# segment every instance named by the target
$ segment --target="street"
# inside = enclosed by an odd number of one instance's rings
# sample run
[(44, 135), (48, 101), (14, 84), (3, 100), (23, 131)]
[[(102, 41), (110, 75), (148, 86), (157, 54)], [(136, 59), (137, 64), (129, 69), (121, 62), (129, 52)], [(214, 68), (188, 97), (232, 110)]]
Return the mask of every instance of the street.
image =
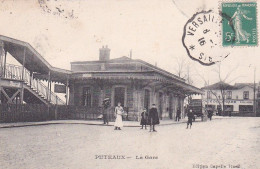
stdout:
[(35, 126), (11, 128), (0, 128), (0, 168), (6, 169), (11, 168), (41, 169), (62, 168), (78, 169), (79, 168), (90, 168), (121, 169), (128, 168), (135, 169), (139, 168), (174, 169), (207, 168), (232, 168), (255, 169), (260, 168), (260, 118), (244, 117), (232, 117), (228, 119), (214, 119), (214, 116), (212, 121), (193, 123), (192, 129), (186, 129), (186, 123), (161, 126), (156, 126), (157, 132), (149, 132), (149, 127), (146, 131), (136, 127), (125, 127), (120, 131), (116, 130), (111, 126), (101, 126), (78, 124), (55, 124), (40, 126)]

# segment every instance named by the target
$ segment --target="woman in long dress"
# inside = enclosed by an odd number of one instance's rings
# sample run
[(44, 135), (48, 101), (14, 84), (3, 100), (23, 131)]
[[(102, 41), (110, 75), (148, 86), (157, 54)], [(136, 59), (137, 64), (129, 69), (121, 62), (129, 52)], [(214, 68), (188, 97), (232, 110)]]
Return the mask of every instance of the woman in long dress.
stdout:
[(232, 17), (230, 21), (230, 23), (233, 19), (234, 23), (234, 27), (236, 35), (237, 42), (235, 43), (240, 43), (240, 41), (246, 41), (248, 44), (249, 40), (250, 35), (251, 37), (250, 33), (246, 32), (242, 27), (242, 20), (243, 18), (247, 20), (252, 20), (252, 18), (247, 17), (246, 14), (248, 11), (244, 10), (241, 10), (241, 8), (239, 5), (236, 11)]
[(123, 106), (122, 108), (120, 101), (118, 104), (119, 105), (115, 107), (115, 114), (116, 118), (115, 125), (114, 123), (115, 129), (113, 130), (121, 130), (122, 126), (123, 128), (122, 116), (124, 112)]

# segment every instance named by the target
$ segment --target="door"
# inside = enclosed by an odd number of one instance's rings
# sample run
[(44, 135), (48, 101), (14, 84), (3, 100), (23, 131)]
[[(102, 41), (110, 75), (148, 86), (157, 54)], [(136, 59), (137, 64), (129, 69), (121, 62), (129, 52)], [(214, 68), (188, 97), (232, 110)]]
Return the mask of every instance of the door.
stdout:
[(125, 88), (123, 87), (116, 87), (114, 93), (115, 91), (114, 100), (114, 106), (117, 106), (118, 104), (118, 102), (120, 102), (122, 107), (126, 106), (124, 105), (125, 97)]
[(147, 112), (149, 110), (150, 106), (150, 91), (147, 89), (145, 89), (144, 100), (144, 108), (146, 108)]
[(89, 87), (84, 87), (83, 90), (83, 105), (87, 107), (91, 107), (91, 96), (92, 98), (91, 93), (91, 88)]

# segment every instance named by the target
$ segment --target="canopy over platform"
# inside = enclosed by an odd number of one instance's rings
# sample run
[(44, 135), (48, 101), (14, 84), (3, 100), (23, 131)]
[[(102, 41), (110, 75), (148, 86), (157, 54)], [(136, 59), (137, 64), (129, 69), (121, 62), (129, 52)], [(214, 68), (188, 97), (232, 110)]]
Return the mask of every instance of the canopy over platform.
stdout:
[(18, 40), (8, 37), (1, 35), (0, 36), (0, 42), (2, 42), (4, 47), (5, 52), (7, 52), (11, 55), (22, 65), (24, 64), (25, 68), (36, 75), (37, 77), (37, 74), (40, 74), (45, 77), (46, 81), (48, 79), (48, 75), (50, 72), (52, 79), (52, 81), (62, 82), (66, 82), (67, 76), (67, 75), (71, 73), (71, 71), (58, 68), (52, 66), (34, 49), (29, 43)]
[(70, 75), (70, 79), (79, 80), (88, 80), (92, 79), (99, 80), (129, 80), (129, 79), (133, 80), (137, 80), (141, 82), (144, 82), (142, 83), (148, 85), (151, 83), (157, 83), (158, 85), (158, 89), (156, 90), (167, 88), (171, 90), (176, 91), (183, 92), (181, 93), (186, 95), (197, 94), (203, 94), (203, 90), (200, 89), (188, 84), (183, 81), (180, 81), (163, 75), (155, 71), (141, 71), (143, 72), (137, 71), (127, 71), (123, 72), (113, 71), (91, 71), (87, 72), (74, 72)]

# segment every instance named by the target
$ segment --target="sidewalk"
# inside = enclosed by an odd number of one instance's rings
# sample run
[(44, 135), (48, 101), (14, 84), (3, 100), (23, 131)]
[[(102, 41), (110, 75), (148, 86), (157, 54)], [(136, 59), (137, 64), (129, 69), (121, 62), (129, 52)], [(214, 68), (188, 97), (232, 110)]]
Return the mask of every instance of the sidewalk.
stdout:
[[(33, 122), (26, 122), (8, 123), (0, 123), (0, 128), (10, 128), (17, 127), (36, 126), (45, 125), (58, 124), (75, 124), (90, 125), (109, 126), (113, 126), (114, 124), (114, 122), (110, 122), (109, 125), (104, 125), (102, 120), (53, 120), (51, 121)], [(183, 118), (185, 119), (180, 119), (179, 123), (178, 121), (177, 123), (174, 119), (170, 119), (160, 120), (160, 126), (178, 124), (185, 123), (187, 122), (187, 118)], [(123, 121), (124, 125), (124, 127), (140, 127), (140, 122), (136, 121)], [(218, 119), (224, 119), (229, 118), (231, 117), (213, 116), (213, 120)], [(199, 118), (195, 120), (197, 121), (195, 122), (201, 122), (201, 119)]]
[[(90, 125), (109, 126), (113, 126), (114, 124), (114, 122), (109, 122), (109, 125), (104, 125), (102, 120), (52, 120), (52, 121), (34, 122), (26, 122), (8, 123), (0, 123), (0, 128), (10, 128), (17, 127), (36, 126), (43, 125), (58, 124), (77, 124)], [(186, 119), (182, 119), (178, 122), (177, 122), (172, 119), (173, 120), (162, 120), (160, 121), (160, 125), (170, 125), (175, 124), (182, 123), (186, 122)], [(140, 127), (140, 122), (136, 121), (123, 121), (124, 125), (124, 127)]]

